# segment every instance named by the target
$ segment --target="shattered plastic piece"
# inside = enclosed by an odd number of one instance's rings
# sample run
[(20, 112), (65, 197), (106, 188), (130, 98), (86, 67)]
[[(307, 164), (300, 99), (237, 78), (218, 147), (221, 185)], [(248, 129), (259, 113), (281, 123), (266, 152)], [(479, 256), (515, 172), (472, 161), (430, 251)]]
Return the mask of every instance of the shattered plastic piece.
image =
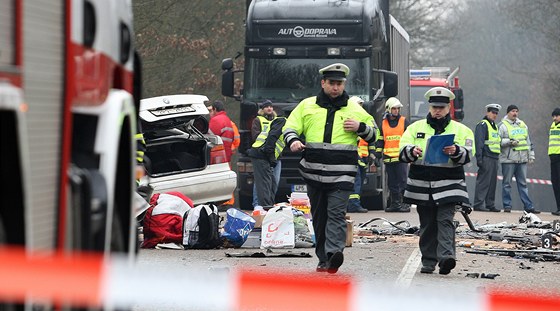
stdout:
[(498, 276), (500, 276), (500, 274), (489, 274), (491, 273), (487, 274), (483, 273), (480, 276), (480, 278), (493, 279), (494, 279)]
[(479, 278), (480, 274), (478, 273), (468, 273), (467, 272), (466, 277), (475, 278)]
[(253, 258), (274, 257), (313, 257), (309, 254), (311, 253), (303, 252), (293, 252), (289, 251), (285, 252), (274, 252), (270, 250), (267, 250), (266, 253), (261, 251), (253, 252), (247, 251), (239, 253), (225, 253), (226, 257), (248, 257)]

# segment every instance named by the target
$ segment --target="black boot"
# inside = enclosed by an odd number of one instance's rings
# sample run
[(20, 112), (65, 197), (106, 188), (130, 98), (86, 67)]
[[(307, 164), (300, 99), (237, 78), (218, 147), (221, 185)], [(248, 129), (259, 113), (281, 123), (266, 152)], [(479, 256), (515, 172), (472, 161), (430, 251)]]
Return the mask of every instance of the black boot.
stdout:
[(405, 203), (403, 203), (403, 196), (399, 193), (398, 192), (399, 199), (398, 197), (399, 205), (400, 207), (398, 212), (410, 212), (410, 205)]
[(392, 193), (390, 194), (391, 200), (391, 204), (387, 207), (386, 212), (399, 212), (401, 207), (400, 205), (399, 196), (400, 198), (400, 193)]

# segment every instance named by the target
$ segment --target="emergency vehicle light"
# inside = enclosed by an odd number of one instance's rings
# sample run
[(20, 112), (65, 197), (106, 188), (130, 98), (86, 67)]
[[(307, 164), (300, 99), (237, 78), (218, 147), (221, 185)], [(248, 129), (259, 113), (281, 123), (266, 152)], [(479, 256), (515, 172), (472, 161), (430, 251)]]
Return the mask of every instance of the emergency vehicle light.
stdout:
[(431, 70), (410, 70), (410, 79), (414, 79), (418, 80), (425, 79), (429, 79), (431, 76), (432, 75)]

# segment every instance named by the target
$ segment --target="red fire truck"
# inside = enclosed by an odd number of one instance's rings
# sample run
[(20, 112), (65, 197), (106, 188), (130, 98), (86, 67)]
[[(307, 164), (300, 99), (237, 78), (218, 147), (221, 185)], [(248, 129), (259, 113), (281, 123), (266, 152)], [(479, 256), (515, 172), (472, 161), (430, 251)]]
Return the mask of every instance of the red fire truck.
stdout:
[(425, 92), (433, 87), (439, 86), (448, 88), (455, 94), (456, 98), (450, 102), (450, 113), (453, 120), (462, 121), (464, 117), (464, 113), (463, 109), (464, 105), (463, 90), (460, 88), (458, 75), (461, 67), (456, 67), (453, 71), (448, 67), (424, 67), (423, 69), (419, 69), (410, 70), (410, 109), (411, 121), (415, 121), (419, 119), (425, 118), (428, 112), (428, 105), (427, 101), (424, 97)]
[(0, 244), (16, 245), (31, 250), (118, 252), (127, 254), (132, 259), (136, 251), (136, 222), (133, 212), (133, 196), (135, 189), (135, 141), (136, 125), (135, 94), (139, 94), (139, 71), (133, 69), (139, 62), (132, 44), (132, 10), (131, 1), (92, 0), (35, 1), (26, 0), (0, 1), (0, 185)]

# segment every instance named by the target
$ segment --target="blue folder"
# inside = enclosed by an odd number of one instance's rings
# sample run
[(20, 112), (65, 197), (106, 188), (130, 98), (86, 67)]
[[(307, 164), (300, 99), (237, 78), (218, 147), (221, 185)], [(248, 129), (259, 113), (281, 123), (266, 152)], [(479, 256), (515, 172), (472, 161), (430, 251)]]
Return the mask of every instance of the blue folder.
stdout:
[(430, 137), (427, 142), (426, 149), (424, 152), (423, 159), (424, 164), (446, 164), (449, 160), (449, 156), (443, 152), (443, 148), (454, 144), (454, 140), (455, 134), (443, 134), (439, 135), (435, 135)]

